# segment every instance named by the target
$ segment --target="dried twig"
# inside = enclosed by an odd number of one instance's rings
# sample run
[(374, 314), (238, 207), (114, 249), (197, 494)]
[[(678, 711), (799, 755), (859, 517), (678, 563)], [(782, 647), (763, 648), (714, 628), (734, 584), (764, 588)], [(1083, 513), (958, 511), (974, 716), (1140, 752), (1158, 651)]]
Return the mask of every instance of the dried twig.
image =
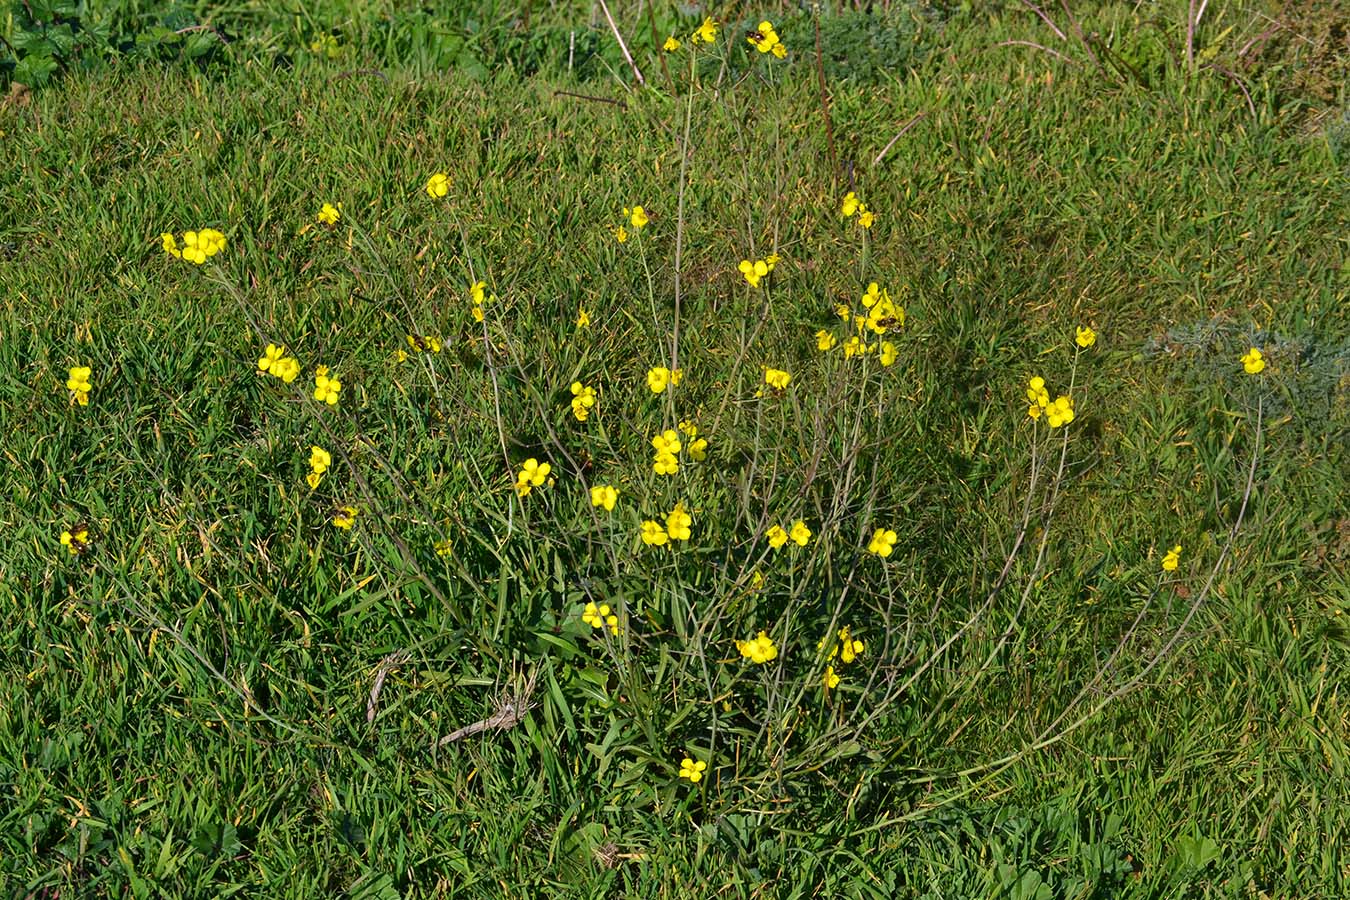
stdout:
[(512, 680), (518, 683), (518, 690), (504, 690), (497, 699), (496, 710), (493, 715), (465, 726), (441, 738), (436, 742), (435, 747), (439, 748), (461, 739), (490, 729), (501, 731), (515, 726), (534, 705), (529, 702), (535, 687), (537, 671), (532, 670), (522, 685), (517, 677)]
[(645, 80), (632, 57), (612, 16), (605, 0), (599, 0), (599, 4), (624, 56), (640, 85), (645, 86)]
[(385, 656), (377, 669), (373, 685), (368, 698), (366, 713), (367, 721), (372, 723), (375, 717), (378, 699), (387, 676), (391, 670), (407, 661), (410, 657), (409, 652), (400, 650), (391, 653)]
[(1021, 0), (1022, 3), (1039, 17), (1053, 30), (1060, 40), (1067, 40), (1067, 36), (1040, 7), (1037, 6), (1029, 0)]

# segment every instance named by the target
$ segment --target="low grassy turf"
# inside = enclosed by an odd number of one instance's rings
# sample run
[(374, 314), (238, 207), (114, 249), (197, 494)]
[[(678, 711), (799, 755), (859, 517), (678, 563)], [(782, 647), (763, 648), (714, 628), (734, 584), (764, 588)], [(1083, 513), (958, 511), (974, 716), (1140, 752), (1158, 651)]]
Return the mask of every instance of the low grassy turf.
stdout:
[[(426, 34), (347, 10), (327, 21), (281, 23), (210, 66), (119, 66), (6, 102), (0, 168), (0, 428), (3, 452), (0, 667), (0, 876), (7, 896), (537, 896), (1326, 897), (1346, 894), (1347, 628), (1347, 196), (1343, 164), (1267, 77), (1250, 77), (1254, 117), (1228, 77), (1161, 64), (1139, 85), (1002, 40), (1048, 40), (1034, 15), (931, 17), (911, 29), (913, 68), (851, 81), (831, 70), (832, 169), (805, 17), (784, 20), (787, 61), (745, 52), (729, 28), (689, 76), (687, 45), (660, 64), (639, 50), (654, 89), (626, 91), (601, 69), (437, 68), (409, 49)], [(888, 328), (896, 362), (842, 354), (865, 286), (887, 287), (906, 317)], [(651, 437), (690, 419), (709, 446), (671, 477), (653, 473)], [(1027, 420), (1026, 379), (1037, 374), (1075, 401), (1076, 419), (1061, 430)], [(161, 233), (220, 229), (227, 247), (200, 268), (163, 252)], [(529, 680), (528, 710), (516, 725), (440, 744), (456, 728), (491, 716)], [(689, 541), (647, 548), (638, 534), (680, 504), (693, 518)], [(267, 343), (284, 344), (304, 368), (292, 385), (257, 370)], [(645, 377), (669, 361), (677, 319), (682, 383), (658, 396)], [(518, 498), (512, 481), (526, 458), (550, 461), (553, 480)], [(769, 548), (766, 530), (802, 519), (814, 533), (805, 547)], [(869, 231), (838, 213), (850, 189), (879, 215)], [(311, 397), (319, 364), (344, 382), (335, 407)], [(845, 624), (865, 647), (850, 665), (827, 657)], [(758, 666), (737, 649), (765, 629), (779, 656)], [(755, 290), (737, 264), (775, 253), (781, 261)], [(618, 634), (580, 621), (587, 601), (612, 606)], [(69, 367), (91, 367), (89, 405), (71, 403)], [(575, 421), (570, 384), (598, 388), (591, 418)], [(304, 42), (333, 25), (348, 49), (330, 58)], [(636, 203), (652, 222), (620, 244), (613, 232)], [(304, 482), (314, 444), (333, 456), (317, 489)], [(876, 527), (897, 532), (892, 556), (866, 552)], [(619, 488), (613, 513), (590, 505), (594, 484)], [(90, 545), (72, 555), (58, 536), (86, 524)], [(698, 785), (677, 776), (685, 757), (709, 763)], [(1106, 33), (1123, 13), (1105, 6), (1085, 23)], [(1255, 345), (1268, 368), (1248, 376), (1238, 358)], [(468, 285), (481, 279), (490, 298), (477, 322)], [(766, 365), (792, 374), (784, 391), (763, 386)], [(453, 181), (441, 200), (422, 189), (435, 171)], [(315, 222), (323, 202), (343, 205), (335, 227)], [(440, 351), (416, 353), (407, 335), (437, 337)], [(350, 531), (332, 523), (346, 505), (359, 509)], [(1179, 543), (1180, 567), (1162, 573), (1162, 555)], [(1099, 334), (1087, 351), (1073, 342), (1084, 324)]]

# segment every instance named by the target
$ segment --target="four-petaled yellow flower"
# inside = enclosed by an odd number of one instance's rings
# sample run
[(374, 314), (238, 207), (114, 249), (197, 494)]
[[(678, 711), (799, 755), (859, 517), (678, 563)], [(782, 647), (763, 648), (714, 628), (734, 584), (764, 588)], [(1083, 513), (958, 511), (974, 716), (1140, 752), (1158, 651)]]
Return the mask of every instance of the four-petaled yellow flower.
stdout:
[(317, 216), (317, 220), (321, 223), (330, 226), (335, 225), (340, 218), (341, 203), (336, 207), (329, 203), (324, 203)]
[(841, 677), (835, 671), (832, 665), (826, 668), (824, 675), (824, 684), (827, 689), (835, 689), (841, 681)]
[(427, 194), (434, 199), (444, 198), (448, 193), (451, 183), (447, 173), (439, 172), (432, 175), (426, 183), (425, 188)]
[(316, 368), (314, 399), (333, 405), (337, 404), (342, 385), (340, 379), (328, 377), (328, 369), (325, 365)]
[(841, 215), (846, 218), (851, 217), (857, 213), (860, 205), (859, 199), (854, 191), (849, 191), (845, 196), (841, 206)]
[(679, 369), (671, 370), (663, 366), (650, 368), (647, 374), (647, 384), (652, 393), (659, 394), (668, 388), (678, 386), (682, 380), (683, 370)]
[(606, 604), (597, 605), (593, 602), (587, 602), (582, 615), (583, 622), (597, 629), (601, 629), (608, 626), (613, 634), (617, 635), (619, 631), (619, 620), (617, 615), (612, 612), (610, 607)]
[(579, 330), (590, 326), (591, 320), (588, 311), (584, 308), (579, 308), (578, 315), (576, 321), (576, 326)]
[(1179, 560), (1182, 549), (1181, 545), (1174, 545), (1171, 549), (1164, 557), (1161, 564), (1163, 570), (1169, 572), (1175, 571), (1179, 565)]
[(691, 784), (696, 784), (703, 779), (707, 766), (706, 761), (698, 761), (687, 757), (682, 760), (679, 773), (679, 777), (689, 780)]
[(1071, 423), (1075, 417), (1072, 399), (1067, 396), (1060, 396), (1046, 407), (1047, 421), (1051, 427), (1060, 427)]
[(882, 366), (887, 367), (893, 365), (897, 358), (897, 349), (894, 344), (888, 341), (881, 341), (880, 346), (879, 361)]
[(838, 633), (840, 643), (838, 649), (841, 661), (846, 664), (853, 662), (855, 658), (864, 651), (864, 643), (860, 640), (852, 638), (849, 626), (844, 626)]
[(742, 260), (737, 268), (752, 288), (758, 288), (761, 280), (772, 271), (772, 267), (766, 258), (754, 261)]
[(617, 242), (622, 243), (626, 242), (628, 235), (627, 230), (621, 225), (613, 229), (613, 234)]
[(737, 648), (743, 657), (748, 659), (757, 664), (763, 664), (771, 661), (778, 656), (778, 649), (772, 640), (765, 631), (760, 631), (756, 637), (747, 641), (736, 641)]
[(774, 524), (767, 530), (766, 534), (771, 548), (776, 549), (780, 548), (786, 544), (789, 538), (788, 532), (783, 529), (780, 525)]
[(681, 450), (682, 446), (678, 433), (674, 430), (668, 429), (662, 433), (655, 436), (651, 439), (651, 444), (658, 454), (666, 454), (675, 455)]
[(596, 402), (596, 392), (594, 388), (577, 381), (572, 383), (570, 387), (572, 395), (571, 405), (575, 418), (581, 422), (585, 422)]
[(871, 210), (867, 208), (865, 204), (860, 204), (859, 209), (858, 222), (859, 226), (865, 229), (870, 229), (873, 225), (875, 221), (875, 213)]
[(837, 338), (827, 330), (821, 329), (816, 332), (816, 345), (818, 350), (822, 352), (826, 352), (834, 348), (837, 343)]
[(705, 17), (702, 23), (694, 32), (691, 36), (691, 42), (696, 43), (702, 42), (710, 44), (715, 40), (718, 30), (718, 23), (714, 21), (711, 17)]
[(596, 485), (591, 487), (590, 491), (592, 504), (596, 507), (602, 507), (607, 511), (613, 511), (617, 502), (618, 492), (615, 487), (608, 485)]
[(1086, 349), (1092, 347), (1095, 343), (1097, 335), (1091, 327), (1077, 327), (1075, 339), (1077, 345), (1081, 348)]
[(542, 486), (548, 481), (552, 466), (548, 462), (540, 463), (536, 458), (530, 458), (525, 461), (517, 475), (515, 489), (519, 497), (523, 498), (529, 494), (533, 488)]
[(312, 489), (316, 489), (323, 475), (331, 465), (331, 455), (321, 447), (311, 446), (310, 466), (311, 470), (305, 478)]
[(66, 546), (71, 556), (78, 555), (88, 549), (89, 543), (89, 535), (87, 527), (77, 526), (73, 532), (65, 529), (60, 536), (61, 545)]
[(77, 403), (82, 406), (87, 406), (89, 401), (89, 394), (92, 389), (90, 381), (91, 367), (77, 366), (69, 368), (66, 386), (71, 393), (71, 404)]
[(425, 352), (439, 353), (441, 350), (441, 342), (437, 337), (433, 336), (405, 335), (407, 342), (414, 352)]
[(644, 544), (648, 546), (661, 546), (666, 544), (669, 539), (668, 531), (659, 523), (653, 520), (644, 520), (641, 525), (641, 537)]
[(663, 45), (663, 49), (667, 52), (673, 52), (678, 50), (681, 46), (681, 42), (672, 35), (667, 37)]
[(775, 57), (782, 59), (786, 54), (786, 48), (781, 42), (771, 22), (766, 20), (760, 22), (756, 31), (751, 32), (747, 37), (747, 41), (761, 53), (767, 53), (772, 52)]
[(355, 518), (358, 513), (358, 508), (353, 506), (343, 506), (334, 513), (332, 519), (332, 523), (337, 527), (344, 530), (350, 530), (353, 526)]
[(892, 554), (898, 538), (897, 533), (893, 530), (877, 528), (874, 532), (867, 549), (872, 554), (885, 558)]
[(1241, 359), (1244, 369), (1247, 374), (1259, 374), (1265, 369), (1265, 363), (1261, 351), (1253, 346)]
[(682, 503), (676, 506), (667, 516), (666, 525), (667, 533), (672, 540), (688, 541), (691, 535), (692, 518), (685, 510)]
[(812, 535), (811, 531), (806, 525), (803, 520), (797, 520), (792, 526), (789, 535), (794, 542), (803, 547), (807, 545)]
[(766, 367), (764, 375), (764, 380), (767, 385), (779, 391), (785, 390), (790, 382), (791, 377), (789, 373), (785, 371)]

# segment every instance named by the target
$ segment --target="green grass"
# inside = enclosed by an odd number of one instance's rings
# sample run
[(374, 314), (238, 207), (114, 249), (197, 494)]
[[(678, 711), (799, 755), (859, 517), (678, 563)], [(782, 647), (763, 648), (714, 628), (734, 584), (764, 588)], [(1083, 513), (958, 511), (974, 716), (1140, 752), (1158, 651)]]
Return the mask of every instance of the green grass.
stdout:
[[(682, 220), (678, 214), (687, 73), (672, 55), (673, 94), (639, 45), (654, 90), (624, 92), (606, 70), (568, 73), (554, 58), (531, 76), (494, 49), (484, 70), (417, 56), (415, 26), (334, 6), (332, 23), (250, 22), (246, 11), (220, 11), (242, 45), (206, 67), (127, 65), (76, 77), (0, 108), (0, 373), (0, 523), (0, 678), (0, 881), (7, 896), (358, 896), (1328, 897), (1347, 892), (1347, 554), (1348, 204), (1343, 164), (1264, 71), (1250, 76), (1256, 117), (1225, 77), (1161, 66), (1148, 90), (1001, 40), (1047, 40), (1033, 15), (933, 17), (915, 32), (914, 68), (859, 85), (831, 72), (831, 120), (844, 173), (831, 170), (804, 18), (780, 26), (790, 60), (739, 59), (716, 94), (717, 64), (700, 67)], [(833, 309), (877, 280), (906, 308), (892, 368), (815, 350), (818, 329), (847, 336)], [(651, 474), (651, 435), (688, 417), (710, 442), (708, 459), (667, 478)], [(1033, 373), (1076, 399), (1068, 440), (1028, 426), (1024, 386)], [(836, 692), (823, 693), (816, 641), (847, 623), (867, 646)], [(531, 672), (533, 706), (516, 727), (433, 747), (452, 730), (487, 716)], [(167, 256), (159, 234), (208, 226), (226, 233), (227, 249), (201, 268)], [(680, 387), (656, 399), (643, 379), (671, 353), (676, 235), (681, 232)], [(681, 502), (694, 514), (693, 539), (676, 549), (642, 547), (637, 530)], [(306, 369), (292, 386), (255, 371), (267, 342), (285, 343)], [(557, 482), (516, 501), (510, 482), (526, 457), (551, 460)], [(763, 628), (779, 642), (780, 658), (764, 668), (740, 660), (734, 643)], [(803, 518), (816, 534), (808, 547), (768, 551), (765, 528)], [(625, 626), (613, 641), (579, 622), (587, 600), (612, 604)], [(866, 239), (837, 209), (852, 188), (880, 215)], [(351, 50), (333, 61), (303, 50), (314, 29), (334, 26)], [(780, 253), (767, 292), (747, 289), (738, 262)], [(653, 223), (624, 244), (613, 239), (621, 208), (642, 203)], [(572, 419), (569, 386), (577, 378), (601, 391), (590, 422)], [(345, 383), (335, 409), (308, 397), (320, 363)], [(64, 382), (71, 365), (92, 366), (90, 405), (72, 406)], [(304, 482), (311, 444), (331, 450), (334, 464), (314, 492)], [(614, 514), (592, 510), (584, 486), (608, 481), (622, 491)], [(439, 336), (443, 351), (394, 361), (408, 334)], [(756, 398), (763, 364), (792, 372), (788, 391)], [(466, 286), (480, 278), (497, 298), (475, 323)], [(87, 522), (93, 545), (72, 557), (57, 537)], [(879, 526), (899, 539), (885, 563), (864, 551)], [(697, 787), (676, 777), (686, 753), (711, 764)], [(1236, 360), (1252, 345), (1267, 353), (1267, 371), (1247, 377)], [(336, 229), (312, 226), (322, 202), (343, 203)], [(1104, 33), (1125, 14), (1107, 5), (1084, 21)], [(374, 712), (366, 708), (382, 660), (396, 652)], [(454, 179), (442, 202), (422, 192), (436, 170)], [(329, 520), (347, 502), (362, 509), (350, 533)], [(1074, 327), (1097, 329), (1097, 346), (1075, 356)], [(1161, 554), (1184, 546), (1176, 575), (1159, 576)], [(998, 584), (1027, 509), (1028, 533)], [(569, 24), (540, 9), (539, 34)]]

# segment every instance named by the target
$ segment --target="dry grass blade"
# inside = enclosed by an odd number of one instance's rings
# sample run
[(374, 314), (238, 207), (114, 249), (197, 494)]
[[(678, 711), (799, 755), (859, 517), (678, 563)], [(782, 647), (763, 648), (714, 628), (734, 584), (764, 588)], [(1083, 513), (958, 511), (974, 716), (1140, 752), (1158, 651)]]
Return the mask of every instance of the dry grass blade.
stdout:
[(490, 729), (500, 731), (509, 729), (515, 726), (533, 706), (531, 699), (535, 688), (537, 671), (533, 669), (523, 680), (516, 674), (512, 679), (513, 685), (500, 693), (495, 704), (495, 712), (490, 716), (467, 725), (441, 738), (436, 742), (435, 747), (442, 747), (454, 742)]
[(399, 650), (385, 656), (377, 669), (373, 684), (367, 701), (366, 712), (367, 721), (372, 723), (375, 717), (378, 699), (386, 679), (390, 671), (408, 660), (411, 655), (406, 651)]

